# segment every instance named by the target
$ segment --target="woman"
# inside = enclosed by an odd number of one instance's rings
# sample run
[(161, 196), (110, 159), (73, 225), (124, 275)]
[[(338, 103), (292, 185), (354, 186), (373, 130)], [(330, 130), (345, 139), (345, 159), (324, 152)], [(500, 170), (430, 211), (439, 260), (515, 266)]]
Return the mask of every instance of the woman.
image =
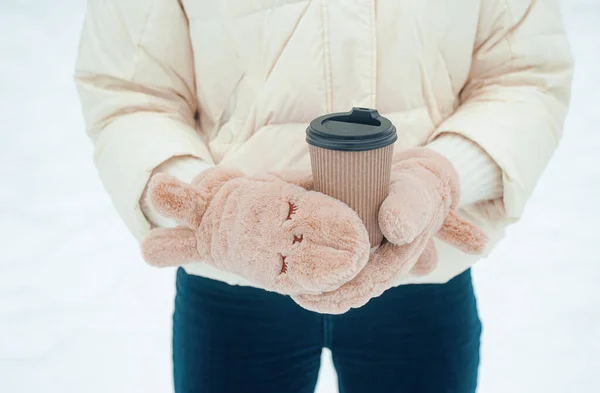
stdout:
[[(518, 220), (561, 135), (568, 104), (572, 69), (570, 51), (555, 0), (465, 0), (450, 2), (248, 0), (242, 1), (176, 0), (90, 0), (77, 63), (76, 79), (99, 174), (120, 215), (137, 239), (148, 239), (151, 227), (162, 243), (145, 249), (146, 260), (157, 265), (191, 262), (178, 270), (173, 335), (175, 391), (184, 392), (313, 392), (323, 346), (331, 348), (341, 392), (475, 392), (481, 327), (478, 317), (469, 268), (477, 259), (455, 243), (432, 240), (454, 211), (482, 227), (490, 238), (489, 252), (508, 224)], [(310, 167), (304, 129), (309, 121), (321, 114), (348, 110), (351, 106), (376, 108), (400, 130), (390, 196), (382, 208), (379, 224), (390, 244), (370, 257), (364, 250), (364, 234), (346, 206), (311, 192), (314, 206), (321, 206), (315, 226), (327, 239), (339, 226), (348, 229), (344, 238), (317, 244), (328, 269), (300, 273), (295, 263), (276, 262), (291, 281), (279, 286), (273, 281), (271, 257), (278, 247), (268, 226), (263, 233), (229, 232), (213, 237), (201, 229), (211, 206), (225, 206), (221, 187), (237, 192), (236, 206), (226, 218), (213, 211), (210, 219), (244, 223), (249, 211), (267, 215), (266, 205), (289, 193), (303, 199), (309, 182), (288, 177), (287, 170), (302, 171)], [(374, 285), (373, 265), (393, 266), (394, 273)], [(286, 253), (300, 252), (307, 243), (295, 234)], [(338, 212), (335, 225), (326, 228), (327, 205)], [(175, 198), (183, 190), (177, 206), (161, 202), (161, 197)], [(302, 226), (311, 218), (300, 214), (294, 218)], [(168, 228), (183, 223), (198, 231)], [(280, 213), (291, 220), (295, 205)], [(147, 187), (152, 174), (160, 174), (153, 186)], [(341, 265), (338, 275), (328, 274)], [(194, 206), (207, 207), (200, 214)]]

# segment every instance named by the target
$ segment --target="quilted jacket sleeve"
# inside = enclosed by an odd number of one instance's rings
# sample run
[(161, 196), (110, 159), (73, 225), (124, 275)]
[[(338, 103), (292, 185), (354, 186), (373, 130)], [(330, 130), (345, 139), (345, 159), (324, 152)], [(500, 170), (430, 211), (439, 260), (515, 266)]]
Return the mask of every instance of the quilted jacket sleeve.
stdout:
[(140, 198), (153, 170), (172, 157), (185, 156), (212, 163), (212, 157), (195, 120), (197, 105), (195, 89), (193, 58), (186, 16), (178, 0), (89, 0), (76, 67), (75, 77), (88, 134), (93, 141), (95, 149), (94, 159), (101, 179), (119, 213), (136, 238), (142, 238), (151, 226), (140, 208)]
[(502, 170), (504, 191), (502, 213), (505, 219), (514, 220), (520, 217), (527, 201), (560, 140), (569, 102), (572, 73), (572, 61), (570, 49), (563, 27), (559, 8), (556, 0), (482, 0), (479, 23), (469, 79), (461, 93), (461, 104), (455, 113), (439, 126), (432, 139), (443, 133), (457, 133), (477, 143), (490, 155)]

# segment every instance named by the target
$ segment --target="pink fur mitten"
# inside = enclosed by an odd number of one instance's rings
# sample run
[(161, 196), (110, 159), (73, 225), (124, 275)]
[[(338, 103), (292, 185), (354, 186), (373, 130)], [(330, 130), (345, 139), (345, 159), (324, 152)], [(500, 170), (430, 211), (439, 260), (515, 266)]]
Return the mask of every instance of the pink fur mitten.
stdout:
[(365, 265), (369, 257), (369, 243), (367, 231), (356, 213), (342, 202), (322, 194), (302, 188), (307, 179), (301, 176), (289, 176), (289, 182), (282, 180), (283, 176), (269, 175), (248, 178), (238, 171), (220, 168), (211, 168), (203, 172), (189, 185), (167, 175), (159, 174), (152, 178), (149, 188), (151, 202), (161, 214), (175, 219), (183, 225), (174, 229), (154, 228), (142, 243), (144, 259), (153, 266), (174, 266), (196, 261), (209, 263), (220, 269), (235, 273), (266, 289), (286, 294), (311, 293), (334, 290), (353, 278)]
[(404, 275), (410, 274), (419, 275), (427, 274), (437, 266), (437, 255), (432, 238), (437, 235), (441, 239), (467, 253), (482, 253), (487, 243), (487, 237), (482, 230), (456, 215), (454, 211), (459, 201), (459, 180), (458, 175), (449, 161), (438, 153), (426, 148), (413, 148), (395, 154), (389, 195), (380, 207), (379, 224), (387, 241), (373, 254), (365, 267), (355, 278), (336, 290), (321, 294), (300, 294), (294, 297), (299, 304), (311, 310), (327, 313), (342, 313), (361, 306), (391, 287)]
[[(487, 244), (487, 236), (481, 229), (456, 215), (455, 210), (460, 202), (460, 185), (459, 176), (448, 159), (431, 149), (420, 147), (402, 151), (395, 155), (392, 170), (389, 196), (384, 200), (379, 213), (379, 225), (386, 239), (396, 245), (409, 244), (416, 240), (429, 239), (426, 248), (432, 253), (434, 249), (432, 239), (434, 235), (466, 253), (479, 254), (483, 252)], [(421, 260), (413, 269), (412, 273), (425, 274), (434, 269), (437, 263), (437, 257), (432, 257), (424, 265)]]

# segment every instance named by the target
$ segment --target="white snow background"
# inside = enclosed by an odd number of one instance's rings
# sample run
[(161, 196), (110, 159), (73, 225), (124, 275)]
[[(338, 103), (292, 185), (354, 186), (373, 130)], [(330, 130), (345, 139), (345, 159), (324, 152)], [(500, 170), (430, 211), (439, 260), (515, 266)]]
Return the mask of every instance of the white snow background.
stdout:
[[(0, 5), (0, 393), (92, 393), (171, 392), (170, 329), (173, 291), (173, 271), (151, 269), (142, 262), (135, 243), (114, 211), (94, 172), (91, 144), (85, 134), (71, 77), (85, 4), (84, 0), (1, 0)], [(481, 315), (485, 326), (479, 393), (600, 393), (600, 139), (600, 0), (563, 0), (562, 5), (577, 64), (572, 107), (564, 139), (538, 187), (521, 222), (512, 226), (506, 239), (488, 260), (481, 261), (474, 270)], [(317, 393), (336, 392), (336, 377), (326, 350)]]

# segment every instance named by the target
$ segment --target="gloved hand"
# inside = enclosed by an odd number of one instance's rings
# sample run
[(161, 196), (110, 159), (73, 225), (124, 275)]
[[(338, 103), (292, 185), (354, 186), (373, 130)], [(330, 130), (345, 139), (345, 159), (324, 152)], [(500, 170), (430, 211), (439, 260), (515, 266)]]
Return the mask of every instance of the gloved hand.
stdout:
[[(151, 202), (160, 214), (173, 218), (185, 226), (174, 228), (154, 228), (142, 243), (144, 259), (153, 266), (174, 266), (196, 261), (209, 263), (222, 270), (233, 272), (267, 289), (285, 294), (312, 293), (334, 290), (357, 275), (368, 261), (370, 248), (367, 232), (358, 215), (344, 203), (320, 193), (306, 190), (300, 186), (309, 181), (303, 177), (268, 175), (257, 177), (247, 177), (235, 170), (213, 168), (204, 171), (189, 185), (167, 175), (158, 174), (151, 179), (149, 189)], [(296, 184), (282, 180), (285, 176)]]
[(380, 295), (396, 283), (405, 274), (424, 275), (433, 270), (437, 264), (437, 254), (432, 240), (435, 235), (466, 253), (482, 253), (487, 243), (487, 237), (482, 230), (457, 216), (453, 210), (457, 207), (459, 200), (459, 180), (458, 175), (448, 160), (432, 150), (425, 148), (414, 148), (397, 153), (394, 158), (389, 196), (384, 200), (379, 212), (379, 224), (386, 240), (372, 256), (364, 269), (352, 280), (336, 290), (321, 294), (301, 294), (294, 296), (294, 300), (305, 308), (318, 312), (338, 314), (364, 305), (371, 299)]

